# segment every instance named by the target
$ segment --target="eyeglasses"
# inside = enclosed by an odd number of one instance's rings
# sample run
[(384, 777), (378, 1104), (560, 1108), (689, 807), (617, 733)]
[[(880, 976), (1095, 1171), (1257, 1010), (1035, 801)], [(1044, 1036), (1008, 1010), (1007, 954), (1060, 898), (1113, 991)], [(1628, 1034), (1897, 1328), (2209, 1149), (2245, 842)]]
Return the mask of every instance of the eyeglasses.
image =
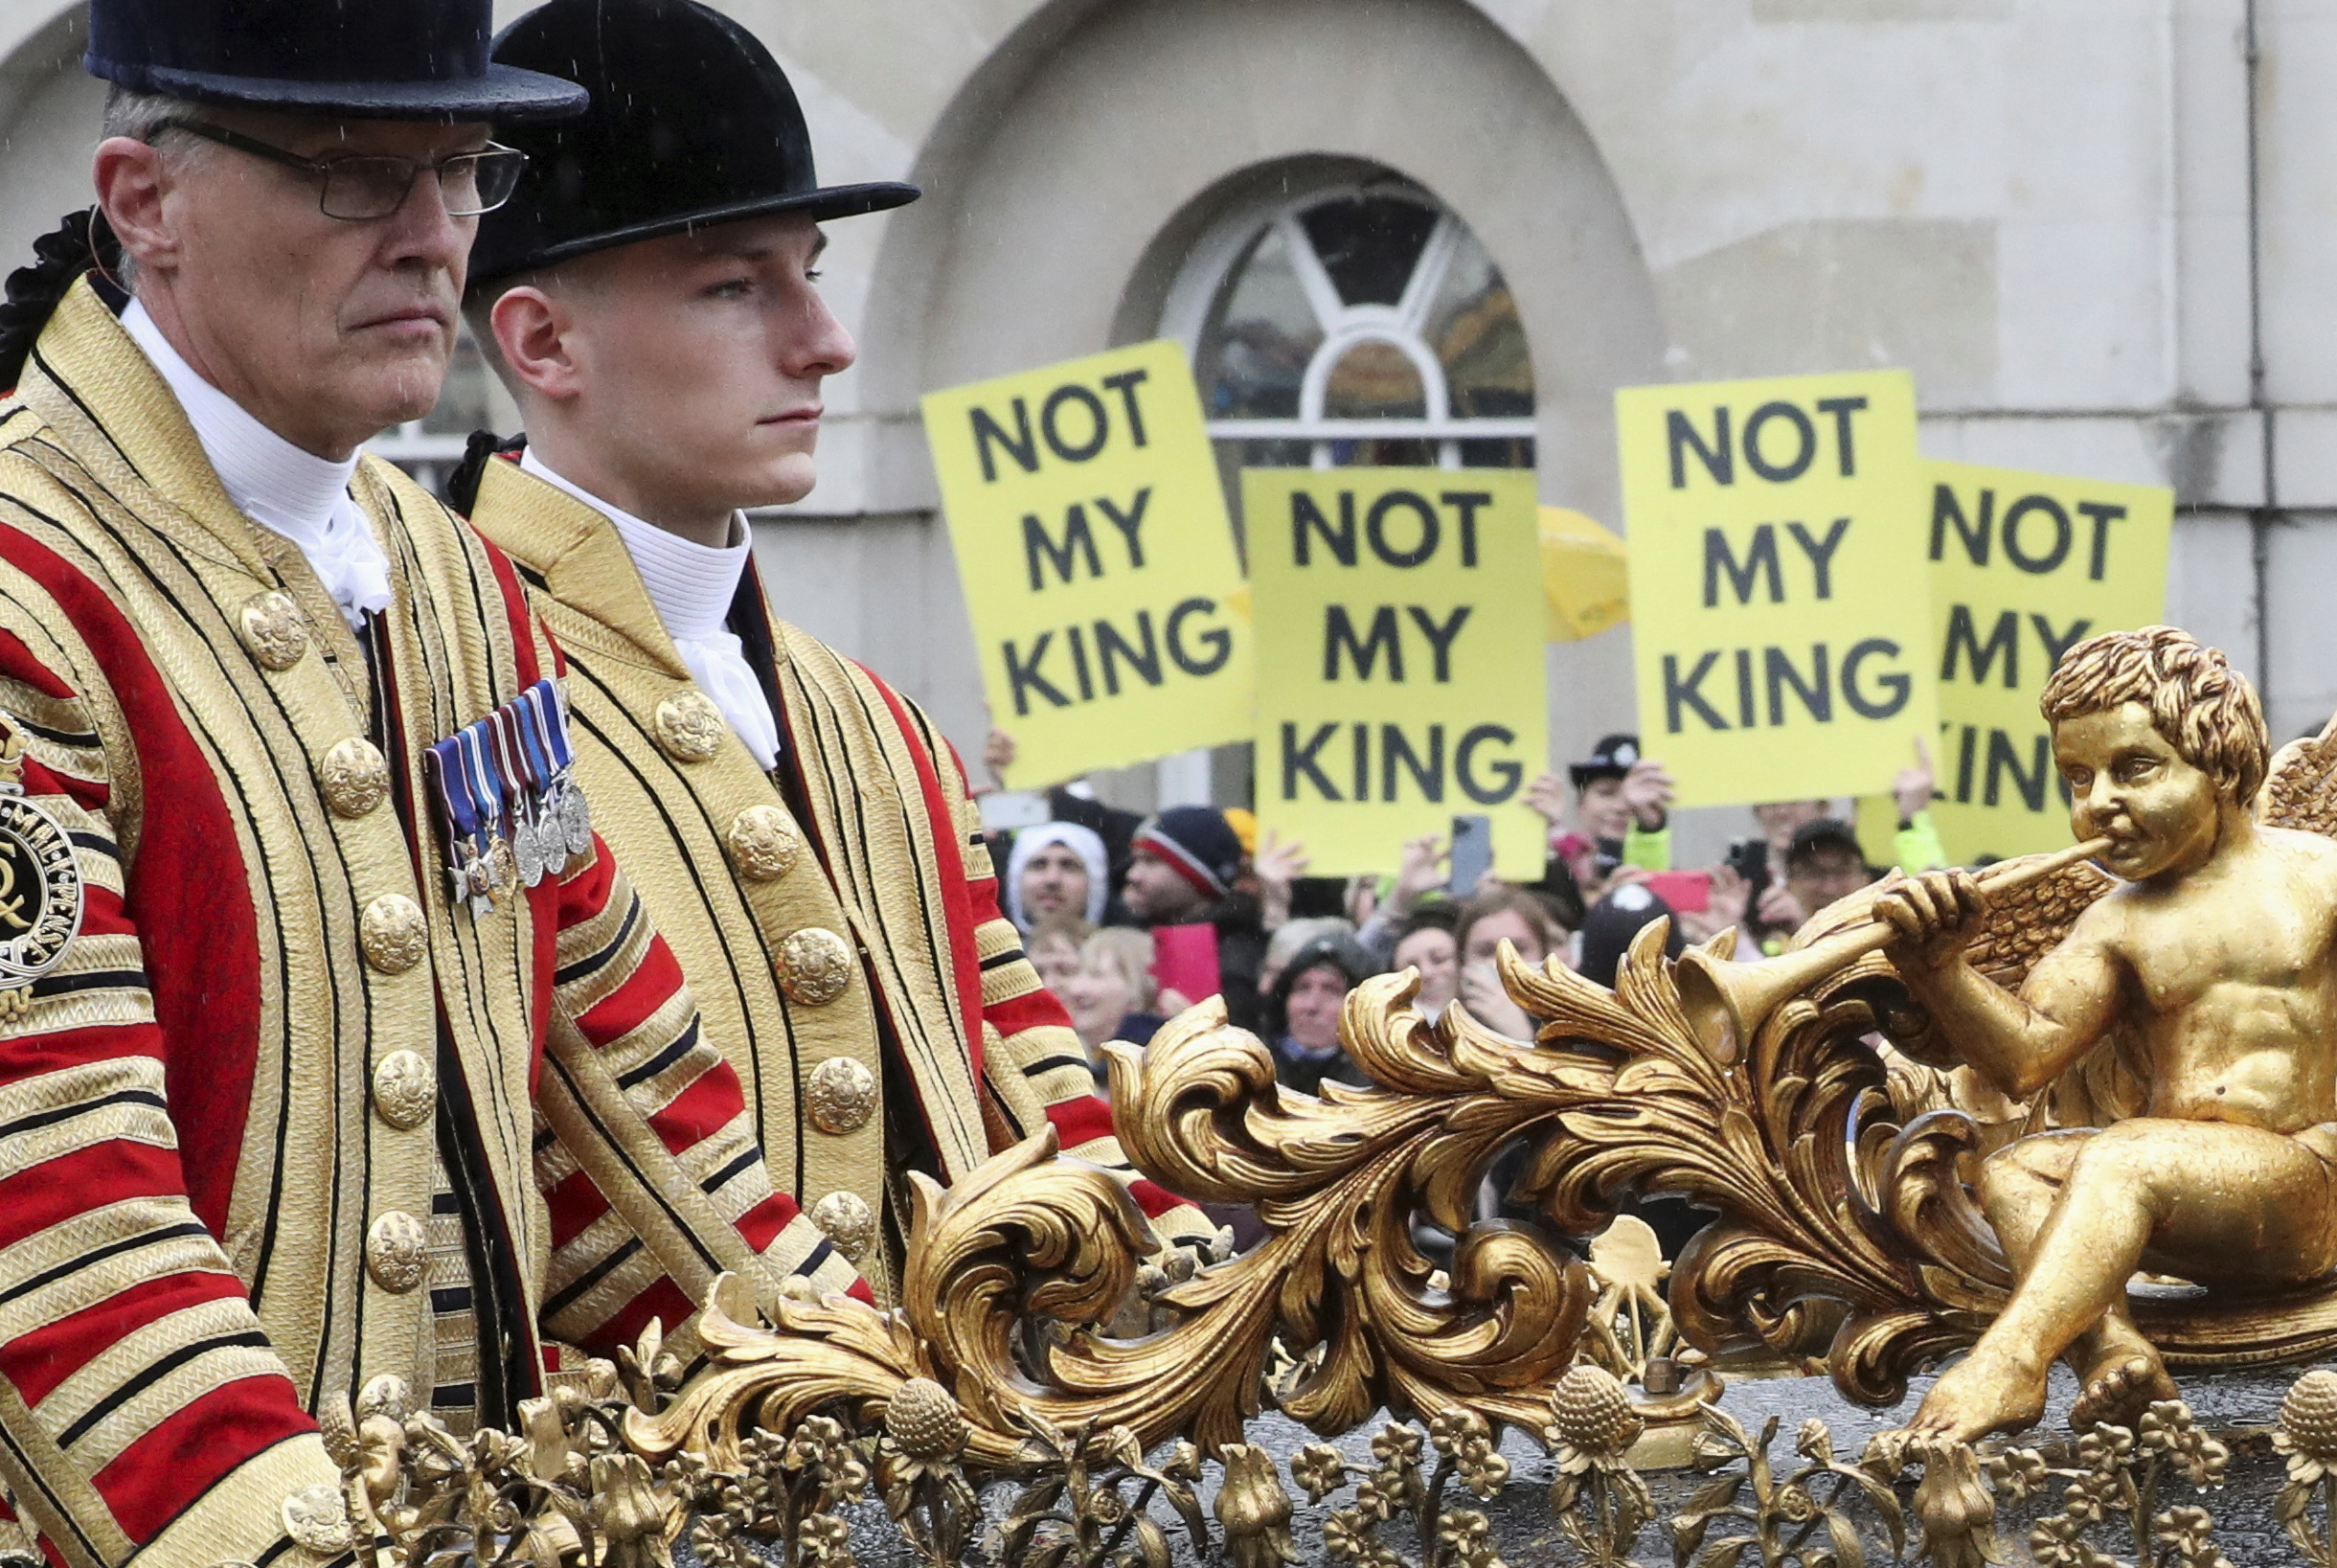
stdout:
[(496, 210), (510, 200), (529, 157), (524, 152), (490, 143), (487, 148), (426, 162), (401, 156), (359, 154), (313, 160), (223, 127), (193, 120), (171, 119), (160, 122), (145, 139), (151, 146), (162, 133), (178, 130), (320, 178), (320, 208), (327, 216), (354, 223), (390, 217), (402, 207), (418, 177), (426, 170), (436, 174), (449, 216), (475, 216)]

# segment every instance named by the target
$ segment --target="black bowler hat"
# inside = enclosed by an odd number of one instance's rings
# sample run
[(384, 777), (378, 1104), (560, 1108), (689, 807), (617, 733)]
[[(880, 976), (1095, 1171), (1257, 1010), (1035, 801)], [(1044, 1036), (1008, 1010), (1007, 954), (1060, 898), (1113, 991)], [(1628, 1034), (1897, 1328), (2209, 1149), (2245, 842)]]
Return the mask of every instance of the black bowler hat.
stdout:
[(797, 213), (822, 219), (877, 212), (917, 199), (917, 187), (893, 182), (820, 187), (805, 121), (786, 76), (768, 51), (745, 27), (692, 0), (554, 0), (512, 24), (494, 41), (495, 61), (577, 80), (591, 91), (593, 107), (581, 118), (506, 136), (531, 158), (512, 200), (483, 219), (469, 265), (474, 284), (491, 282), (529, 269), (666, 235), (767, 215)]
[(489, 61), (492, 0), (92, 0), (85, 65), (90, 73), (128, 90), (193, 101), (362, 119), (511, 123), (567, 117), (584, 109), (587, 94), (572, 80)]

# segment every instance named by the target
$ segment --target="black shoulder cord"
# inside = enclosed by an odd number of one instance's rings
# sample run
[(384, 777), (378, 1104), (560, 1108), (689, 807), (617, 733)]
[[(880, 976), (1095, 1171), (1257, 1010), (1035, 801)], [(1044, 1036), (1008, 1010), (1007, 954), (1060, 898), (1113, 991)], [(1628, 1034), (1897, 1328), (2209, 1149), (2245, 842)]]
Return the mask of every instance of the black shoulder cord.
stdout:
[[(107, 283), (119, 272), (121, 246), (94, 206), (66, 216), (56, 228), (34, 241), (34, 263), (11, 273), (5, 284), (6, 301), (0, 304), (0, 388), (11, 394), (18, 385), (36, 340), (75, 282), (93, 271)], [(120, 298), (118, 285), (111, 291)]]
[(467, 518), (475, 507), (487, 464), (497, 457), (514, 457), (526, 449), (527, 439), (524, 434), (507, 440), (487, 429), (473, 433), (468, 439), (465, 456), (445, 481), (443, 500), (451, 510)]

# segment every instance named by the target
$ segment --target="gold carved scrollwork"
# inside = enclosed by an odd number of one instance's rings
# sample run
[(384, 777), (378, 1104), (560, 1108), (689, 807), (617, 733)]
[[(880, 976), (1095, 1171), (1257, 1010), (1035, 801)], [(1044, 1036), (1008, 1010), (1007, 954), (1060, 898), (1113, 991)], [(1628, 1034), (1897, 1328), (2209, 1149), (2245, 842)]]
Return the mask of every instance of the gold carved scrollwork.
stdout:
[[(1042, 1351), (1035, 1379), (1021, 1355), (1027, 1315), (1089, 1325), (1110, 1318), (1154, 1242), (1120, 1185), (1089, 1167), (1057, 1160), (1051, 1130), (992, 1160), (947, 1192), (915, 1175), (917, 1201), (899, 1312), (881, 1314), (846, 1299), (778, 1303), (779, 1332), (742, 1327), (709, 1309), (701, 1327), (714, 1363), (655, 1418), (635, 1418), (627, 1437), (652, 1462), (689, 1446), (728, 1454), (759, 1424), (776, 1430), (838, 1399), (874, 1411), (911, 1377), (929, 1377), (954, 1395), (970, 1423), (966, 1464), (978, 1469), (1010, 1468), (1026, 1433), (1013, 1417), (1018, 1406), (1053, 1420), (1128, 1426), (1146, 1446), (1182, 1432), (1211, 1450), (1237, 1443), (1261, 1403), (1262, 1375), (1278, 1338), (1296, 1352), (1320, 1344), (1325, 1353), (1282, 1392), (1284, 1412), (1327, 1434), (1350, 1429), (1381, 1406), (1539, 1426), (1552, 1387), (1572, 1361), (1592, 1292), (1587, 1272), (1554, 1242), (1512, 1225), (1470, 1222), (1477, 1176), (1533, 1107), (1457, 1125), (1448, 1095), (1478, 1086), (1498, 1042), (1463, 1017), (1432, 1029), (1412, 1008), (1405, 979), (1369, 981), (1348, 1002), (1350, 1048), (1391, 1089), (1334, 1090), (1326, 1102), (1279, 1091), (1263, 1044), (1224, 1023), (1221, 1002), (1204, 1003), (1163, 1029), (1143, 1056), (1114, 1048), (1114, 1098), (1124, 1145), (1139, 1167), (1190, 1196), (1257, 1201), (1270, 1236), (1254, 1251), (1205, 1270), (1159, 1297), (1178, 1321), (1140, 1339), (1078, 1329)], [(1412, 1245), (1409, 1217), (1426, 1212), (1460, 1236), (1448, 1281)]]

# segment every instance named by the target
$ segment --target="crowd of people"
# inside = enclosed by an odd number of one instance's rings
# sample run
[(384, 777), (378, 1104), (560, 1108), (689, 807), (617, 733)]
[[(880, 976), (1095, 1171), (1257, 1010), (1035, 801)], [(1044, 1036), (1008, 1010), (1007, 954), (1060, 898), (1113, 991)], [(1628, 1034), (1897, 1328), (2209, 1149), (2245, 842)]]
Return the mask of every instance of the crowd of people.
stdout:
[[(1826, 800), (1766, 803), (1751, 807), (1753, 831), (1709, 869), (1675, 868), (1670, 827), (1674, 783), (1660, 761), (1642, 754), (1636, 736), (1613, 734), (1565, 772), (1539, 777), (1524, 797), (1547, 824), (1548, 857), (1539, 880), (1519, 884), (1486, 875), (1456, 882), (1449, 838), (1431, 833), (1392, 848), (1393, 873), (1338, 878), (1309, 876), (1305, 847), (1260, 835), (1251, 812), (1184, 805), (1146, 818), (1106, 806), (1078, 784), (1048, 792), (1053, 819), (993, 839), (1007, 908), (1040, 976), (1063, 1002), (1106, 1090), (1101, 1046), (1112, 1039), (1144, 1046), (1162, 1023), (1209, 994), (1222, 995), (1230, 1020), (1268, 1041), (1282, 1083), (1312, 1094), (1326, 1081), (1365, 1082), (1341, 1047), (1338, 1025), (1345, 995), (1370, 975), (1411, 968), (1419, 974), (1418, 1006), (1433, 1016), (1457, 998), (1478, 1021), (1518, 1040), (1532, 1040), (1537, 1027), (1501, 985), (1496, 959), (1505, 941), (1531, 966), (1552, 959), (1609, 986), (1642, 928), (1668, 918), (1670, 954), (1736, 927), (1740, 959), (1775, 953), (1812, 915), (1879, 877), (1852, 825)], [(1944, 863), (1929, 812), (1934, 778), (1921, 747), (1892, 789), (1900, 819), (1892, 860), (1911, 874)], [(994, 736), (989, 754), (995, 771), (1011, 758), (1011, 739)]]

